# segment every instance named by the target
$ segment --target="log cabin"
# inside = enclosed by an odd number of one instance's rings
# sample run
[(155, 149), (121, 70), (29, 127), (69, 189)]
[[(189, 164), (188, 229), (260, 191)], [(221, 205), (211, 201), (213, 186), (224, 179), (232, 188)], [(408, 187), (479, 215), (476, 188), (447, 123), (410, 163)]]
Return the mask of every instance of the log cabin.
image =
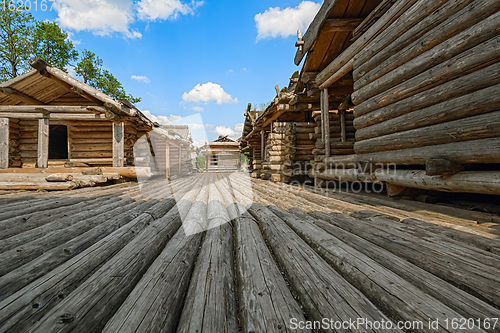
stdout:
[(358, 181), (386, 184), (390, 195), (401, 193), (406, 187), (437, 191), (500, 194), (500, 110), (499, 62), (500, 38), (499, 13), (500, 5), (499, 1), (397, 0), (370, 1), (360, 0), (326, 0), (303, 37), (299, 30), (295, 60), (296, 65), (302, 64), (295, 90), (294, 100), (315, 96), (321, 111), (315, 120), (320, 122), (321, 135), (316, 143), (313, 168), (308, 173), (320, 186), (329, 180)]
[(234, 172), (240, 170), (241, 163), (240, 148), (239, 150), (240, 143), (225, 136), (219, 136), (219, 138), (212, 142), (207, 143), (202, 149), (202, 153), (205, 157), (205, 172)]
[[(117, 173), (128, 178), (136, 178), (136, 162), (144, 166), (144, 160), (153, 153), (151, 137), (157, 137), (156, 144), (171, 147), (172, 155), (180, 154), (174, 168), (169, 167), (175, 163), (166, 163), (161, 172), (171, 174), (181, 174), (182, 154), (190, 156), (188, 151), (192, 143), (178, 135), (162, 129), (150, 120), (130, 102), (124, 99), (116, 100), (39, 59), (31, 59), (30, 64), (34, 69), (9, 81), (0, 84), (0, 173), (80, 172), (89, 168), (101, 167), (105, 172)], [(142, 150), (138, 143), (140, 138), (144, 139)], [(151, 169), (152, 165), (147, 162), (145, 166)], [(141, 156), (141, 152), (146, 152), (146, 156)]]

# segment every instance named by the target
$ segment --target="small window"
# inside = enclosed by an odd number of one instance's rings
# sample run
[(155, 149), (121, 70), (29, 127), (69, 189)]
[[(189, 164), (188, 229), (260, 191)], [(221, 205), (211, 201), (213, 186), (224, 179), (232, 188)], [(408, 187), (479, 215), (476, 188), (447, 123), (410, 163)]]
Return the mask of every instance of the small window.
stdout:
[(61, 125), (49, 125), (49, 159), (68, 159), (68, 135), (67, 126)]

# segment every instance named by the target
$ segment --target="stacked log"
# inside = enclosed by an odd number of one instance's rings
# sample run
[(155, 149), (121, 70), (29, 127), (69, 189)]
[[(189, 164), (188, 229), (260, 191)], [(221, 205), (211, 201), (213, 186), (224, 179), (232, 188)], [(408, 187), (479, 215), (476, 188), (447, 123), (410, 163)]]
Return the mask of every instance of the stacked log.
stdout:
[(19, 143), (20, 153), (22, 165), (35, 165), (37, 157), (38, 125), (38, 121), (34, 120), (20, 120), (18, 124), (19, 124)]
[[(472, 1), (456, 2), (446, 2), (437, 10), (427, 13), (425, 7), (415, 9), (404, 24), (409, 29), (403, 34), (397, 32), (402, 27), (389, 27), (356, 56), (354, 67), (355, 91), (351, 97), (356, 106), (354, 110), (357, 141), (355, 145), (357, 160), (369, 160), (374, 163), (417, 164), (426, 164), (434, 158), (448, 155), (448, 146), (461, 147), (461, 156), (452, 156), (449, 162), (454, 170), (460, 170), (460, 164), (486, 163), (498, 163), (498, 153), (494, 148), (500, 136), (498, 129), (500, 122), (500, 67), (498, 30), (500, 26), (500, 2), (492, 0), (486, 0), (479, 5)], [(414, 156), (419, 151), (418, 159)]]
[(125, 123), (125, 142), (124, 147), (125, 153), (124, 151), (125, 159), (125, 165), (129, 166), (133, 166), (135, 165), (133, 148), (138, 139), (138, 133), (136, 127), (129, 123)]
[[(330, 126), (330, 156), (354, 154), (354, 146), (356, 131), (353, 125), (354, 117), (353, 112), (345, 112), (345, 142), (344, 140), (342, 131), (341, 118), (338, 112), (329, 112)], [(318, 115), (313, 118), (316, 122), (316, 126), (314, 129), (314, 134), (310, 132), (309, 137), (316, 140), (312, 154), (314, 157), (314, 162), (317, 163), (323, 162), (325, 155), (325, 144), (322, 139), (321, 119), (321, 115)]]
[(261, 178), (266, 179), (270, 179), (275, 182), (282, 181), (288, 181), (291, 176), (293, 176), (293, 164), (295, 152), (295, 123), (289, 122), (276, 122), (273, 126), (273, 132), (268, 135), (266, 149), (266, 162), (262, 163), (264, 172)]
[(314, 162), (314, 157), (313, 152), (317, 139), (313, 136), (312, 138), (310, 135), (315, 133), (315, 127), (318, 125), (314, 122), (296, 122), (295, 125), (296, 130), (295, 141), (295, 152), (293, 168), (294, 168), (294, 175), (298, 176), (301, 175), (307, 175), (309, 170)]
[(262, 166), (262, 151), (259, 143), (257, 142), (256, 141), (255, 145), (252, 145), (252, 155), (251, 162), (252, 174), (251, 174), (253, 178), (258, 178), (260, 177), (260, 173)]
[(20, 130), (19, 119), (10, 119), (9, 122), (9, 167), (21, 167), (22, 164), (20, 152), (20, 137), (19, 139)]

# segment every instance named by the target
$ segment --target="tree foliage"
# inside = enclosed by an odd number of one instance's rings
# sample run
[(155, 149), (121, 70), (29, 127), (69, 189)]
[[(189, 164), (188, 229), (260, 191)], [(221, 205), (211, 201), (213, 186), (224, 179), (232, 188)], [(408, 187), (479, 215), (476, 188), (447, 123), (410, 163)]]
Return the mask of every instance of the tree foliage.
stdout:
[(32, 55), (32, 43), (33, 25), (35, 21), (32, 15), (26, 11), (13, 11), (9, 9), (9, 4), (15, 4), (14, 1), (5, 0), (0, 2), (0, 83), (13, 78), (26, 71), (30, 68), (28, 62)]
[(100, 76), (101, 68), (103, 63), (101, 59), (92, 52), (86, 49), (84, 49), (81, 54), (80, 61), (75, 68), (75, 72), (83, 78), (83, 82), (90, 85), (95, 87)]
[(102, 69), (103, 61), (92, 52), (84, 48), (80, 61), (75, 68), (75, 72), (82, 77), (85, 83), (116, 99), (121, 99), (123, 98), (128, 100), (132, 103), (137, 103), (141, 101), (141, 98), (137, 98), (127, 94), (123, 86), (112, 73), (107, 70)]
[(13, 0), (0, 0), (0, 83), (9, 80), (31, 69), (28, 63), (29, 59), (37, 57), (44, 59), (49, 64), (66, 72), (68, 67), (73, 66), (74, 62), (78, 61), (74, 71), (82, 78), (85, 83), (116, 99), (126, 99), (133, 103), (137, 103), (142, 100), (126, 93), (124, 87), (110, 71), (102, 69), (103, 61), (96, 54), (84, 48), (80, 56), (68, 36), (68, 33), (61, 29), (56, 22), (44, 21), (36, 21), (28, 11), (19, 11), (16, 7), (18, 3)]
[(56, 22), (40, 21), (36, 23), (33, 39), (33, 50), (34, 56), (44, 59), (45, 61), (53, 66), (65, 71), (67, 66), (78, 59), (78, 53), (74, 47), (73, 43), (68, 38), (68, 33), (62, 30)]

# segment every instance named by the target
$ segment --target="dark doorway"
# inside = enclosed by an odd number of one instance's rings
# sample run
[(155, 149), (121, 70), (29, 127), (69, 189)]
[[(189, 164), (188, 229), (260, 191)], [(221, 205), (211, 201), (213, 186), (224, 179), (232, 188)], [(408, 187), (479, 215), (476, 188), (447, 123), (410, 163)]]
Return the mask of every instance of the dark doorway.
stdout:
[(68, 135), (67, 126), (61, 125), (50, 125), (49, 130), (49, 159), (68, 159)]

